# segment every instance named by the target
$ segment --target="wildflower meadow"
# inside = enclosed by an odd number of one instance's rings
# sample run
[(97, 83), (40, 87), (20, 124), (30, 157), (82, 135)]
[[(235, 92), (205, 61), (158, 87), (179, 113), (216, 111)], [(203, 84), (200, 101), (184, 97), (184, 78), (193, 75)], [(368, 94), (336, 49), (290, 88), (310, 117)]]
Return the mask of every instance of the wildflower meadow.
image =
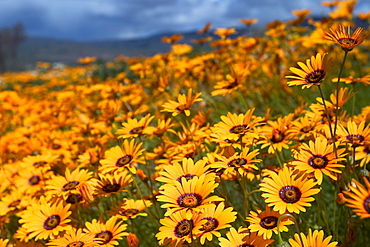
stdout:
[[(294, 10), (295, 20), (270, 22), (263, 33), (257, 36), (247, 31), (259, 20), (243, 19), (247, 33), (240, 33), (234, 28), (213, 28), (210, 23), (198, 32), (199, 38), (188, 43), (181, 43), (183, 36), (178, 34), (162, 38), (170, 47), (169, 52), (148, 57), (128, 57), (121, 55), (109, 63), (93, 57), (80, 58), (78, 66), (58, 66), (40, 61), (35, 70), (0, 74), (0, 179), (0, 246), (61, 246), (65, 247), (120, 246), (195, 246), (250, 247), (281, 246), (308, 247), (365, 246), (370, 242), (370, 182), (369, 178), (370, 148), (370, 100), (369, 38), (370, 13), (352, 14), (356, 1), (323, 2), (330, 8), (329, 15), (319, 19), (311, 19), (309, 10)], [(353, 20), (361, 20), (366, 26), (358, 26)]]

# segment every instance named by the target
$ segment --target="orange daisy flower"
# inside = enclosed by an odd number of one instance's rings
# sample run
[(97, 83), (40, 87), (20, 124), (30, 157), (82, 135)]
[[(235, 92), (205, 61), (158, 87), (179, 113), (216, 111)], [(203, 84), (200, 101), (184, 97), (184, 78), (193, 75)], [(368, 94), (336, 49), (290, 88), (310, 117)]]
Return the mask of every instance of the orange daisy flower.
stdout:
[(356, 28), (356, 29), (352, 35), (351, 34), (350, 26), (349, 25), (347, 31), (344, 26), (339, 25), (339, 27), (335, 30), (330, 29), (329, 28), (330, 32), (326, 32), (326, 38), (341, 46), (342, 49), (348, 52), (353, 50), (353, 48), (361, 44), (364, 40), (366, 35), (364, 34), (363, 33), (364, 29), (360, 27)]
[(123, 127), (117, 130), (116, 134), (119, 135), (118, 138), (122, 138), (124, 139), (128, 138), (137, 137), (141, 135), (150, 134), (149, 130), (150, 130), (149, 126), (148, 126), (151, 121), (154, 117), (155, 116), (150, 116), (150, 114), (149, 114), (139, 120), (129, 118), (126, 123), (122, 123)]
[(290, 67), (289, 70), (296, 75), (289, 75), (284, 78), (292, 79), (294, 80), (288, 81), (288, 86), (303, 85), (302, 89), (311, 87), (314, 85), (320, 85), (326, 76), (330, 61), (326, 55), (326, 53), (322, 55), (318, 52), (316, 56), (312, 56), (311, 59), (307, 59), (305, 64), (302, 62), (297, 62), (300, 68)]
[(294, 239), (289, 239), (289, 244), (293, 247), (304, 247), (308, 246), (317, 247), (336, 247), (338, 242), (330, 242), (332, 238), (332, 236), (327, 236), (329, 237), (324, 238), (324, 231), (322, 230), (320, 231), (316, 230), (313, 232), (309, 227), (309, 231), (307, 235), (303, 233), (298, 234), (298, 233), (294, 234)]
[(23, 224), (23, 228), (27, 230), (29, 240), (35, 236), (35, 240), (41, 239), (45, 240), (50, 238), (51, 239), (55, 238), (62, 232), (70, 228), (69, 222), (72, 221), (67, 217), (72, 213), (69, 210), (71, 205), (69, 204), (64, 206), (62, 202), (52, 205), (43, 198), (41, 198), (40, 202), (32, 205), (25, 210), (22, 214), (19, 222)]
[(101, 166), (99, 169), (103, 174), (116, 171), (123, 171), (128, 168), (132, 173), (136, 174), (136, 167), (137, 163), (144, 163), (144, 159), (141, 155), (145, 149), (142, 149), (142, 143), (136, 144), (134, 139), (130, 141), (128, 140), (124, 140), (122, 147), (116, 146), (110, 149), (105, 152), (105, 159), (100, 161)]
[(184, 112), (186, 116), (190, 116), (190, 107), (196, 102), (202, 101), (202, 98), (200, 98), (201, 92), (196, 94), (194, 97), (192, 94), (192, 89), (190, 88), (187, 95), (181, 93), (178, 97), (178, 102), (171, 100), (161, 106), (165, 109), (163, 109), (162, 112), (172, 112), (172, 116), (176, 116), (182, 112)]
[(265, 211), (261, 211), (261, 210), (257, 209), (257, 212), (250, 211), (249, 217), (245, 219), (252, 224), (248, 226), (251, 232), (257, 232), (258, 236), (263, 236), (264, 239), (271, 239), (273, 233), (277, 234), (279, 229), (282, 233), (283, 231), (287, 232), (289, 230), (286, 226), (294, 223), (287, 217), (280, 221), (278, 228), (278, 218), (283, 215), (278, 212), (274, 211), (270, 209), (267, 205)]
[(312, 196), (320, 192), (320, 189), (315, 188), (317, 183), (312, 180), (302, 176), (298, 179), (296, 174), (294, 176), (292, 170), (285, 166), (278, 174), (274, 173), (269, 174), (272, 177), (265, 178), (263, 182), (260, 185), (260, 190), (263, 192), (261, 196), (265, 198), (265, 202), (276, 211), (283, 215), (287, 211), (291, 213), (295, 213), (299, 214), (302, 210), (304, 212), (306, 211), (305, 207), (310, 206), (310, 202), (315, 200)]
[(127, 227), (127, 224), (122, 224), (123, 222), (118, 220), (120, 219), (119, 218), (115, 216), (111, 216), (105, 223), (103, 222), (98, 221), (94, 218), (90, 224), (90, 222), (86, 222), (84, 232), (88, 234), (92, 234), (95, 238), (99, 238), (103, 242), (98, 246), (105, 247), (112, 247), (120, 244), (117, 240), (121, 240), (123, 237), (128, 235), (129, 234), (125, 231)]
[(199, 212), (202, 208), (210, 207), (214, 207), (216, 206), (210, 202), (219, 201), (223, 201), (224, 199), (217, 196), (213, 196), (206, 198), (218, 185), (218, 183), (215, 183), (214, 179), (205, 181), (206, 177), (204, 173), (201, 177), (194, 177), (190, 180), (188, 180), (184, 177), (181, 178), (181, 183), (175, 180), (175, 184), (166, 184), (161, 186), (160, 191), (161, 194), (157, 196), (157, 200), (161, 202), (167, 202), (160, 207), (168, 209), (164, 216), (170, 215), (176, 211), (185, 210), (188, 212), (197, 211)]
[(353, 211), (361, 218), (369, 218), (370, 216), (370, 183), (366, 177), (363, 177), (364, 182), (366, 186), (366, 187), (359, 183), (358, 181), (354, 180), (353, 181), (352, 185), (349, 185), (349, 191), (343, 191), (343, 192), (347, 197), (344, 199), (347, 204), (347, 206), (353, 208)]
[(314, 141), (310, 141), (309, 144), (303, 143), (295, 153), (294, 156), (295, 160), (291, 162), (291, 165), (302, 172), (306, 174), (313, 174), (317, 180), (318, 184), (321, 184), (323, 179), (323, 174), (327, 175), (334, 180), (338, 180), (336, 175), (342, 172), (337, 168), (343, 168), (344, 165), (337, 163), (343, 160), (345, 160), (344, 156), (345, 149), (338, 149), (337, 154), (338, 158), (337, 159), (333, 150), (334, 148), (332, 143), (329, 143), (327, 139), (323, 137), (319, 137)]

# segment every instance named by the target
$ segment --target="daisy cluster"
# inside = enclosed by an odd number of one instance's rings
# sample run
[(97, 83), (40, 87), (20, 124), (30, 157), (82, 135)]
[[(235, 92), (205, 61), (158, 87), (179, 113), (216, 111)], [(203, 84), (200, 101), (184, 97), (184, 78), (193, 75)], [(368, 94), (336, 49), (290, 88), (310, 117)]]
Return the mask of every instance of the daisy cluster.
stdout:
[[(285, 246), (302, 247), (364, 246), (369, 242), (370, 194), (369, 170), (370, 156), (370, 107), (368, 103), (370, 71), (367, 66), (370, 44), (366, 37), (366, 30), (351, 22), (356, 1), (322, 2), (330, 8), (329, 16), (321, 20), (311, 20), (309, 10), (294, 10), (295, 19), (286, 22), (276, 21), (268, 24), (261, 35), (252, 37), (251, 27), (257, 19), (242, 19), (248, 33), (237, 35), (235, 28), (216, 28), (211, 36), (211, 23), (198, 31), (199, 39), (191, 41), (194, 45), (180, 43), (184, 37), (175, 35), (161, 39), (170, 46), (169, 52), (148, 57), (134, 58), (119, 56), (112, 62), (104, 62), (93, 57), (80, 58), (78, 66), (71, 67), (39, 62), (34, 71), (8, 72), (0, 75), (0, 179), (0, 246), (88, 246), (200, 246), (245, 247)], [(362, 13), (357, 17), (369, 22), (370, 14)]]

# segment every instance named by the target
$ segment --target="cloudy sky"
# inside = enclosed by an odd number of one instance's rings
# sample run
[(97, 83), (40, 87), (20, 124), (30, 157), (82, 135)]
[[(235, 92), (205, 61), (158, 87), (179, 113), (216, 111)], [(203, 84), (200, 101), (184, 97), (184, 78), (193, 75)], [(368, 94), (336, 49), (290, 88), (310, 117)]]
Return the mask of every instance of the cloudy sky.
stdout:
[[(240, 18), (249, 19), (258, 18), (260, 26), (276, 19), (285, 20), (294, 18), (290, 11), (297, 9), (311, 9), (313, 14), (320, 14), (327, 15), (329, 8), (321, 6), (322, 0), (0, 0), (0, 28), (12, 26), (17, 22), (24, 23), (28, 35), (80, 40), (132, 39), (165, 32), (178, 32), (196, 30), (201, 28), (208, 22), (212, 23), (212, 27), (236, 27), (242, 25), (239, 21)], [(354, 13), (370, 11), (369, 0), (359, 0)]]

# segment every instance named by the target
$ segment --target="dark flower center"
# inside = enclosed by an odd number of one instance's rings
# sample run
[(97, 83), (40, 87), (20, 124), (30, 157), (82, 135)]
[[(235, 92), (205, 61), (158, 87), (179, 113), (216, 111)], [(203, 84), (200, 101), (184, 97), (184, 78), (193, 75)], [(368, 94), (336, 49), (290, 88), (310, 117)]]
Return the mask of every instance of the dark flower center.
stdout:
[(71, 181), (69, 182), (63, 186), (62, 190), (65, 191), (67, 191), (75, 189), (76, 187), (79, 183), (78, 181)]
[(82, 195), (81, 194), (73, 193), (69, 195), (66, 200), (67, 203), (74, 204), (82, 201), (83, 199)]
[(54, 150), (57, 150), (61, 148), (62, 146), (59, 144), (52, 144), (51, 148)]
[(202, 201), (202, 197), (198, 194), (194, 193), (188, 193), (181, 195), (177, 200), (177, 202), (180, 207), (191, 208), (197, 207), (197, 206), (201, 205)]
[(80, 247), (84, 246), (84, 243), (80, 241), (77, 241), (73, 242), (67, 245), (66, 247)]
[(133, 156), (131, 155), (126, 155), (122, 157), (117, 160), (116, 165), (116, 166), (121, 167), (122, 167), (130, 163), (133, 158)]
[(364, 136), (357, 134), (351, 134), (347, 136), (346, 135), (346, 139), (356, 147), (360, 145), (360, 143), (364, 141), (365, 137), (364, 139)]
[(229, 131), (230, 133), (241, 134), (245, 132), (249, 127), (248, 125), (239, 125), (232, 127)]
[(244, 165), (247, 164), (247, 160), (243, 158), (239, 158), (235, 159), (231, 161), (228, 163), (228, 167), (239, 167)]
[(219, 226), (219, 223), (217, 219), (210, 217), (206, 217), (201, 220), (206, 220), (208, 221), (203, 224), (201, 229), (200, 230), (205, 232), (209, 232), (214, 230), (215, 229)]
[(188, 181), (192, 179), (192, 178), (196, 176), (191, 174), (185, 174), (187, 175), (183, 175), (176, 179), (176, 181), (181, 182), (181, 180), (183, 177)]
[(49, 217), (45, 220), (43, 225), (44, 229), (48, 230), (52, 230), (53, 229), (59, 225), (61, 219), (59, 215), (53, 215)]
[(239, 247), (256, 247), (254, 245), (246, 243), (243, 244), (238, 246)]
[(302, 193), (301, 193), (300, 189), (294, 186), (286, 186), (282, 188), (281, 188), (279, 192), (279, 195), (282, 200), (286, 203), (295, 203), (299, 201), (301, 197)]
[(44, 166), (45, 165), (49, 163), (45, 161), (41, 161), (33, 163), (33, 166), (38, 167)]
[(274, 216), (269, 216), (262, 218), (260, 222), (260, 226), (266, 229), (275, 229), (273, 228), (277, 227), (278, 218)]
[(116, 192), (122, 187), (118, 184), (107, 184), (103, 186), (102, 189), (104, 192), (108, 193), (115, 192)]
[(31, 177), (28, 181), (30, 185), (36, 185), (40, 182), (41, 178), (39, 176), (35, 175)]
[(321, 82), (324, 78), (326, 74), (327, 73), (323, 70), (316, 70), (312, 72), (307, 74), (305, 78), (305, 81), (308, 83), (313, 84), (317, 84)]
[(310, 166), (316, 169), (322, 169), (326, 167), (328, 163), (328, 159), (324, 156), (320, 155), (314, 155), (309, 159), (308, 163)]
[(224, 89), (232, 89), (238, 86), (238, 81), (235, 79), (234, 81), (223, 87), (221, 88)]
[(272, 136), (271, 138), (271, 142), (274, 143), (279, 143), (283, 141), (284, 139), (284, 135), (281, 131), (277, 130), (273, 130)]
[(132, 218), (130, 217), (134, 216), (139, 213), (139, 210), (137, 209), (127, 209), (123, 210), (119, 213), (123, 216), (127, 216), (125, 217)]
[(370, 196), (368, 196), (364, 201), (364, 209), (368, 212), (366, 213), (370, 213)]
[(185, 220), (180, 221), (176, 226), (174, 230), (174, 233), (176, 237), (181, 238), (185, 236), (189, 235), (192, 229), (192, 224), (193, 224), (192, 220), (188, 220), (184, 219)]
[(343, 45), (352, 45), (352, 44), (356, 45), (357, 43), (358, 42), (354, 39), (350, 38), (340, 38), (342, 39), (338, 39), (338, 42)]
[(95, 238), (99, 238), (103, 240), (102, 241), (100, 245), (105, 244), (106, 244), (113, 238), (113, 234), (109, 231), (103, 231), (101, 232), (96, 234), (95, 237)]
[(141, 134), (143, 132), (144, 128), (145, 127), (142, 126), (134, 128), (128, 133), (133, 134)]

